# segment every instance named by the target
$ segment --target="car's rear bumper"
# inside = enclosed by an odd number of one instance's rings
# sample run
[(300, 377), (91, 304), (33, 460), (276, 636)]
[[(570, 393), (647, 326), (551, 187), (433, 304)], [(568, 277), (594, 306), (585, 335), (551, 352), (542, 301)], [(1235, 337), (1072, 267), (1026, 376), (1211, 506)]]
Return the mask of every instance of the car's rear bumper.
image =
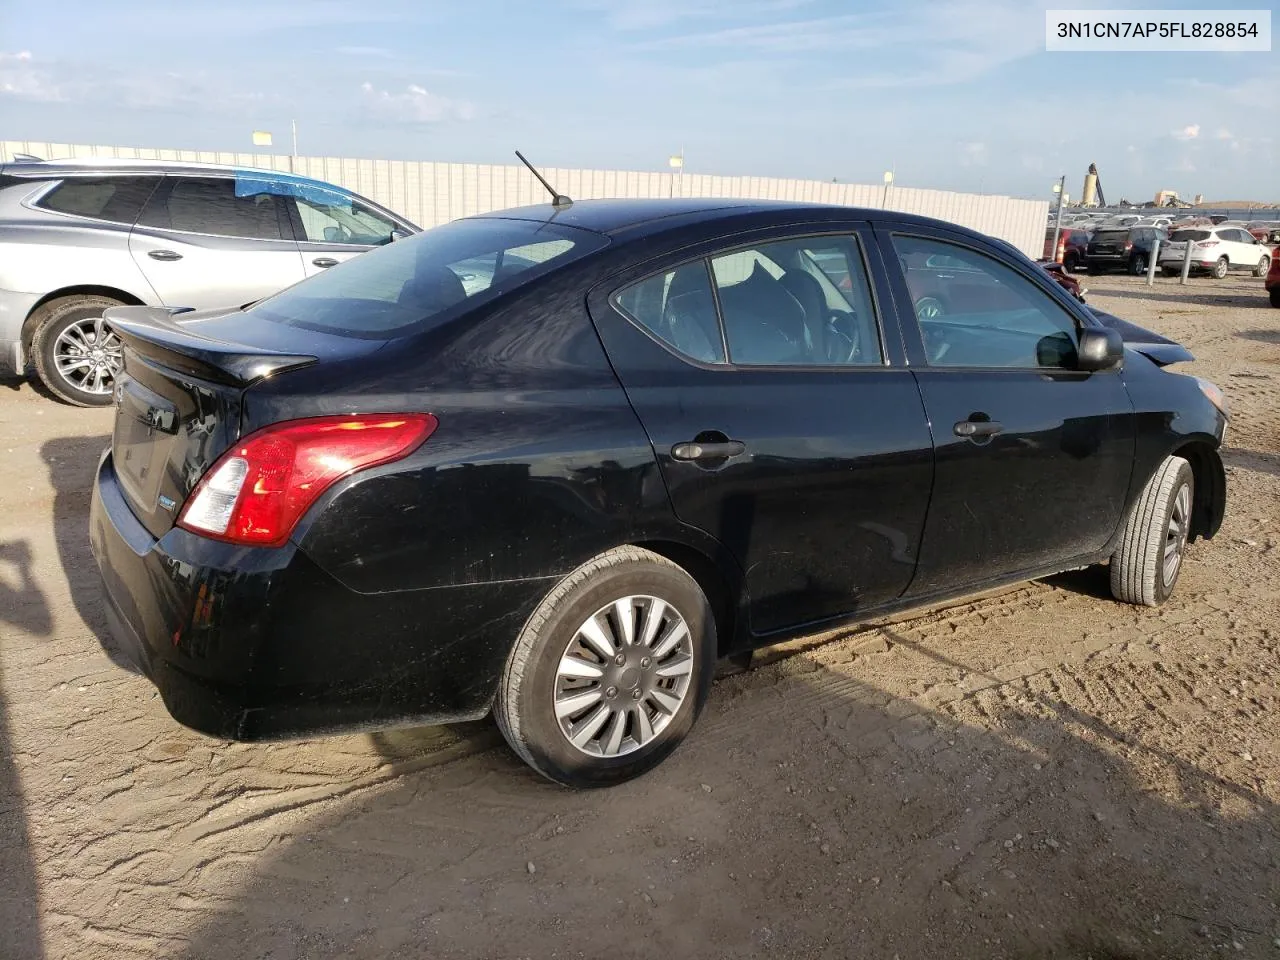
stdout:
[(103, 581), (108, 623), (114, 639), (154, 683), (174, 719), (212, 736), (246, 740), (395, 725), (439, 723), (478, 718), (488, 711), (506, 655), (528, 615), (552, 584), (543, 578), (380, 594), (354, 592), (323, 572), (294, 544), (272, 550), (236, 547), (174, 528), (157, 540), (138, 521), (120, 492), (109, 453), (99, 465), (90, 509), (90, 540)]

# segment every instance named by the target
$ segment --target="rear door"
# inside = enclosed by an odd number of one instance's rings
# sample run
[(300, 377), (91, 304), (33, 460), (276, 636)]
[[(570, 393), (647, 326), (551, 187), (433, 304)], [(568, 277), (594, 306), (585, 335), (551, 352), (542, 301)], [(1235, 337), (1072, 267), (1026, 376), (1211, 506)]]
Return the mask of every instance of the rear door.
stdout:
[(167, 176), (152, 196), (129, 237), (130, 253), (165, 306), (203, 309), (239, 305), (265, 297), (303, 279), (304, 269), (283, 197), (266, 192), (247, 192), (238, 188), (236, 177)]
[(932, 480), (932, 445), (918, 389), (903, 361), (899, 332), (880, 327), (888, 295), (866, 227), (852, 224), (813, 235), (770, 233), (682, 253), (629, 272), (592, 292), (589, 307), (615, 369), (652, 442), (675, 511), (682, 521), (716, 537), (733, 553), (745, 574), (752, 632), (759, 635), (868, 609), (900, 596), (912, 577)]
[[(983, 242), (914, 224), (884, 225), (877, 228), (885, 261), (891, 263), (907, 348), (932, 426), (936, 452), (936, 477), (912, 595), (923, 597), (1087, 557), (1104, 548), (1120, 522), (1134, 457), (1135, 415), (1119, 373), (1086, 373), (1073, 370), (1080, 321), (1043, 279)], [(912, 317), (911, 304), (929, 306)]]
[(410, 233), (406, 226), (343, 191), (333, 190), (308, 183), (291, 185), (290, 194), (286, 199), (307, 277), (313, 275), (370, 249), (393, 241)]

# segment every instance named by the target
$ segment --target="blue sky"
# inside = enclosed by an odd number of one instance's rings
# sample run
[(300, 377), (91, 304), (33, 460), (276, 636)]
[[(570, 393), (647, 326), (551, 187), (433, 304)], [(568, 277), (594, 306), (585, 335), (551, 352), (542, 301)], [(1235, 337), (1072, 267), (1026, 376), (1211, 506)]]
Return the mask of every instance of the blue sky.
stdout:
[[(890, 166), (904, 185), (1042, 197), (1064, 171), (1074, 196), (1090, 161), (1098, 163), (1108, 198), (1150, 199), (1160, 187), (1217, 199), (1280, 200), (1280, 57), (1275, 53), (1045, 53), (1043, 10), (1088, 4), (1034, 0), (869, 3), (826, 0), (557, 0), (434, 2), (427, 0), (115, 0), (62, 0), (56, 5), (0, 0), (0, 131), (4, 138), (249, 151), (252, 130), (270, 130), (285, 153), (290, 119), (299, 121), (300, 153), (506, 163), (517, 146), (539, 165), (664, 170), (666, 157), (684, 146), (688, 171), (878, 182)], [(1163, 0), (1162, 7), (1205, 7)]]

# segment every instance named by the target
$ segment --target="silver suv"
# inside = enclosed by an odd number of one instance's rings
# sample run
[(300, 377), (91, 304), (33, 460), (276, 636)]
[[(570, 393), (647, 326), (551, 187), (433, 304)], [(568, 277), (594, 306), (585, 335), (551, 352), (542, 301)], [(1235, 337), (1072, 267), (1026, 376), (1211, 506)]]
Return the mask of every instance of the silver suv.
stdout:
[(416, 226), (376, 204), (331, 184), (273, 171), (165, 161), (83, 160), (0, 164), (0, 374), (25, 374), (28, 363), (52, 393), (80, 405), (108, 405), (121, 363), (120, 344), (101, 322), (102, 310), (123, 303), (195, 310), (252, 302), (373, 247), (419, 231)]

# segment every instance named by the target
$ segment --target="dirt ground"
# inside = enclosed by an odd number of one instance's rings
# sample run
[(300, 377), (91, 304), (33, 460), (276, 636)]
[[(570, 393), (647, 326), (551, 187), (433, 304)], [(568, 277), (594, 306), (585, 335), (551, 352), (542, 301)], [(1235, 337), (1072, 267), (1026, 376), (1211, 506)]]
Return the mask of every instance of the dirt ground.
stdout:
[(690, 741), (648, 778), (606, 792), (574, 793), (541, 781), (508, 754), (491, 723), (267, 745), (231, 745), (184, 730), (169, 718), (147, 681), (111, 659), (85, 529), (92, 469), (110, 428), (110, 412), (66, 408), (17, 383), (0, 384), (0, 958), (141, 958), (876, 957), (1280, 958), (1280, 311), (1267, 307), (1260, 279), (1177, 282), (1088, 277), (1092, 303), (1186, 342), (1199, 358), (1191, 369), (1223, 385), (1235, 410), (1228, 437), (1229, 513), (1219, 538), (1193, 547), (1175, 597), (1158, 611), (1112, 603), (1103, 570), (1071, 574), (923, 615), (815, 639), (750, 672), (720, 680)]

